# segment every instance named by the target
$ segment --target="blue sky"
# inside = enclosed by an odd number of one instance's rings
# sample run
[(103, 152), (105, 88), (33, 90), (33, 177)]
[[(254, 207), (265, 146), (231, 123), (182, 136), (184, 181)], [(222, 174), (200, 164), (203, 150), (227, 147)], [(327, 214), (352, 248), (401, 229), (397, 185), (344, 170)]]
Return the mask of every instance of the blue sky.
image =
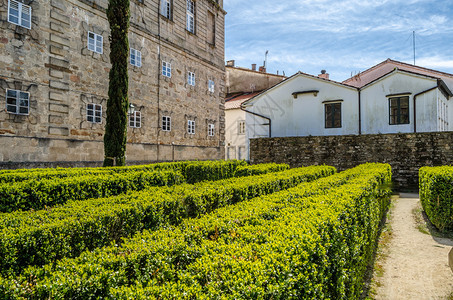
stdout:
[(421, 66), (446, 72), (453, 73), (453, 2), (446, 0), (429, 1), (421, 0), (291, 0), (284, 1), (271, 0), (224, 0), (224, 8), (228, 13), (226, 17), (226, 60), (236, 60), (236, 66), (251, 68), (252, 63), (263, 65), (265, 52), (269, 49), (268, 64), (268, 72), (284, 72), (288, 76), (300, 71), (315, 75), (325, 68), (333, 80), (342, 81), (358, 71), (362, 71), (388, 58), (413, 64), (413, 48), (412, 32), (416, 31), (416, 64)]

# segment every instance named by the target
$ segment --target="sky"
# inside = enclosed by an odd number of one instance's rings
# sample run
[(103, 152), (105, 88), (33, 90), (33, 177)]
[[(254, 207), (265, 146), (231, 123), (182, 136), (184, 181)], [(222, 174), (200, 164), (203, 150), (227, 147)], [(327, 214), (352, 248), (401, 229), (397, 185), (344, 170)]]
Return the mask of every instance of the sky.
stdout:
[(251, 64), (263, 65), (266, 50), (268, 50), (267, 71), (271, 73), (284, 72), (287, 77), (299, 71), (316, 75), (324, 68), (333, 80), (342, 81), (389, 58), (400, 61), (413, 64), (414, 57), (413, 48), (413, 32), (415, 32), (416, 65), (453, 74), (453, 4), (452, 0), (310, 0), (224, 0), (224, 8), (227, 12), (225, 25), (226, 37), (225, 56), (227, 60), (235, 60), (238, 67), (251, 68)]

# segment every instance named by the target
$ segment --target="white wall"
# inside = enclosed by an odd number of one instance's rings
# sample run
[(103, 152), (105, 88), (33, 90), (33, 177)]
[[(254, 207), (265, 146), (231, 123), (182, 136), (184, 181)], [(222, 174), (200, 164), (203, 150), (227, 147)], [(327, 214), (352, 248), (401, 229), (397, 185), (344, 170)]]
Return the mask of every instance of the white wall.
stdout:
[(245, 121), (245, 112), (240, 109), (231, 109), (225, 111), (225, 159), (244, 159), (248, 160), (248, 152), (246, 149), (246, 138), (245, 134), (239, 134), (239, 121)]
[[(397, 72), (387, 76), (364, 88), (361, 92), (362, 114), (362, 134), (409, 133), (414, 132), (414, 113), (413, 98), (416, 94), (429, 89), (437, 85), (437, 80), (410, 74)], [(421, 95), (417, 97), (417, 132), (426, 132), (437, 131), (437, 89)], [(393, 125), (389, 125), (389, 97), (385, 96), (393, 94), (406, 93), (410, 93), (409, 98), (409, 124)]]
[[(358, 95), (356, 89), (347, 87), (317, 78), (300, 74), (288, 80), (276, 88), (272, 89), (259, 97), (252, 107), (247, 107), (247, 110), (272, 118), (272, 137), (305, 136), (311, 135), (315, 136), (322, 135), (339, 135), (358, 134)], [(342, 128), (325, 128), (325, 120), (324, 101), (331, 101), (334, 100), (342, 100)], [(267, 122), (267, 120), (247, 114), (246, 118), (248, 125), (248, 138), (268, 136), (268, 126), (260, 125)], [(296, 100), (292, 95), (293, 92), (306, 91), (308, 90), (318, 90), (319, 92), (315, 97), (314, 93), (299, 95)]]

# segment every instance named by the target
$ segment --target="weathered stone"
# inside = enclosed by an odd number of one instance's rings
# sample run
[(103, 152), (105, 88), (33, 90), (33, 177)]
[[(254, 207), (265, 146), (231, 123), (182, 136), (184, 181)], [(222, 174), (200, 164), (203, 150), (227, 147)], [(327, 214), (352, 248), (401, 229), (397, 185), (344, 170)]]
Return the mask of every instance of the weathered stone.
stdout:
[(50, 103), (49, 106), (49, 111), (54, 112), (56, 112), (66, 114), (69, 112), (69, 107), (66, 105), (60, 104), (56, 104)]
[(63, 73), (64, 72), (60, 71), (54, 69), (50, 69), (49, 75), (52, 77), (59, 78), (57, 79), (62, 79), (63, 77)]
[(54, 80), (50, 80), (50, 87), (53, 88), (57, 89), (64, 90), (68, 91), (69, 89), (69, 84), (64, 82)]
[(68, 25), (70, 24), (70, 20), (69, 17), (62, 14), (54, 10), (51, 10), (50, 13), (50, 17), (53, 19), (61, 22)]
[(61, 59), (54, 57), (50, 57), (49, 59), (51, 67), (52, 66), (54, 66), (58, 68), (67, 69), (69, 68), (69, 62), (66, 60)]
[(64, 99), (64, 95), (62, 93), (54, 92), (49, 92), (49, 99), (52, 100), (59, 101), (63, 101)]
[(51, 33), (50, 36), (50, 40), (55, 43), (63, 45), (68, 45), (69, 43), (69, 39), (63, 37), (57, 34)]
[(52, 0), (51, 3), (52, 7), (57, 8), (64, 12), (67, 10), (66, 5), (61, 1), (56, 0)]
[(51, 22), (50, 25), (50, 29), (56, 31), (60, 33), (64, 33), (66, 29), (61, 23)]
[(68, 51), (64, 49), (64, 48), (60, 46), (50, 45), (50, 52), (53, 54), (65, 57), (68, 55)]
[(49, 115), (49, 123), (53, 124), (57, 124), (59, 125), (63, 124), (63, 117), (54, 115)]
[(69, 134), (69, 129), (64, 127), (49, 127), (49, 135), (53, 135), (68, 136)]

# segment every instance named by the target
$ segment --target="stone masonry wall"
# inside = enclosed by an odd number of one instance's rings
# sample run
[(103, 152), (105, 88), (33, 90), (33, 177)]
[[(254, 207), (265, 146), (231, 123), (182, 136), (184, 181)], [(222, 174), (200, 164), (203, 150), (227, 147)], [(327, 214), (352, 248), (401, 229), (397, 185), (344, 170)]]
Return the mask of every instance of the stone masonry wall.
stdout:
[(250, 140), (250, 159), (252, 164), (269, 162), (288, 163), (293, 167), (324, 164), (334, 166), (340, 171), (368, 162), (389, 163), (392, 167), (395, 187), (402, 190), (418, 188), (418, 169), (424, 166), (436, 166), (453, 164), (453, 132), (440, 132), (438, 133), (397, 134), (334, 136), (272, 138), (254, 139)]
[[(0, 0), (0, 100), (5, 98), (7, 88), (30, 92), (30, 106), (28, 115), (18, 115), (6, 112), (4, 100), (0, 104), (0, 162), (11, 162), (94, 161), (103, 160), (103, 140), (108, 92), (108, 74), (111, 66), (109, 56), (109, 26), (105, 12), (109, 0), (53, 0), (45, 1), (19, 0), (32, 8), (32, 27), (28, 29), (8, 22), (8, 0)], [(225, 80), (224, 57), (224, 32), (225, 12), (222, 8), (222, 1), (198, 0), (195, 6), (195, 34), (186, 30), (186, 0), (172, 0), (171, 20), (160, 15), (158, 5), (161, 0), (131, 0), (131, 22), (129, 41), (131, 47), (140, 51), (142, 56), (142, 67), (129, 65), (129, 100), (141, 114), (141, 128), (128, 127), (128, 142), (130, 147), (128, 156), (140, 162), (169, 157), (164, 149), (174, 147), (185, 150), (184, 159), (219, 159), (224, 157), (224, 92)], [(103, 54), (88, 51), (88, 31), (101, 35), (103, 39)], [(90, 103), (102, 105), (102, 123), (92, 123), (87, 120), (87, 107)], [(215, 40), (209, 39), (208, 14), (215, 17)], [(172, 64), (172, 78), (161, 75), (162, 60)], [(162, 116), (171, 116), (171, 131), (162, 131)], [(187, 84), (188, 71), (195, 72), (196, 83), (194, 87)], [(195, 120), (195, 134), (187, 134), (187, 120)], [(215, 136), (208, 136), (208, 124), (215, 124)], [(208, 92), (208, 80), (215, 81), (215, 92)], [(197, 151), (198, 148), (213, 151)]]

